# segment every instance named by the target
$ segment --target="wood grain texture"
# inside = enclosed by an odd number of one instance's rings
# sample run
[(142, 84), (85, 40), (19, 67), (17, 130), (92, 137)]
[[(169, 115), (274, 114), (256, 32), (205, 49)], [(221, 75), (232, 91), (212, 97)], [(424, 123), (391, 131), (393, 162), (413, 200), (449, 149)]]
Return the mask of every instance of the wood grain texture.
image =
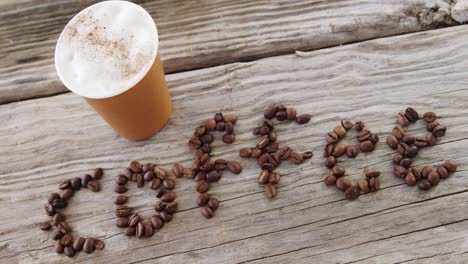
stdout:
[[(64, 214), (79, 235), (101, 237), (106, 243), (105, 250), (89, 255), (80, 253), (73, 262), (118, 263), (421, 263), (464, 263), (468, 257), (468, 189), (467, 172), (468, 94), (468, 50), (464, 47), (468, 40), (468, 25), (376, 40), (338, 47), (221, 66), (169, 75), (169, 84), (175, 111), (165, 130), (146, 141), (128, 142), (116, 136), (80, 98), (72, 94), (66, 94), (0, 106), (0, 223), (0, 263), (66, 263), (68, 258), (54, 254), (52, 235), (38, 229), (36, 225), (48, 219), (42, 207), (49, 192), (55, 191), (61, 180), (81, 175), (98, 166), (106, 169), (102, 192), (90, 195), (84, 190), (74, 197)], [(177, 161), (189, 166), (193, 157), (186, 144), (196, 126), (217, 111), (237, 113), (240, 117), (236, 130), (237, 142), (229, 146), (216, 141), (213, 156), (239, 160), (244, 167), (243, 173), (235, 176), (228, 173), (210, 191), (222, 201), (214, 219), (204, 220), (194, 202), (196, 195), (193, 181), (182, 179), (176, 189), (180, 210), (166, 227), (150, 239), (128, 239), (114, 226), (113, 177), (132, 160), (152, 161), (167, 167)], [(353, 202), (346, 201), (341, 193), (324, 185), (322, 179), (327, 169), (321, 165), (325, 132), (334, 128), (341, 119), (362, 120), (383, 140), (396, 123), (395, 114), (411, 105), (420, 112), (432, 110), (441, 115), (440, 121), (448, 127), (447, 135), (434, 147), (421, 151), (414, 165), (439, 164), (448, 158), (460, 164), (459, 171), (426, 193), (407, 186), (391, 174), (391, 150), (382, 142), (378, 144), (376, 151), (352, 161), (343, 160), (348, 177), (354, 181), (360, 178), (364, 168), (381, 170), (382, 190), (376, 193), (363, 195)], [(284, 163), (278, 170), (282, 177), (277, 198), (269, 201), (256, 181), (259, 169), (254, 161), (238, 158), (238, 149), (255, 144), (251, 130), (261, 119), (263, 109), (271, 102), (282, 102), (314, 115), (311, 123), (300, 127), (294, 124), (278, 124), (279, 141), (301, 151), (312, 149), (315, 155), (311, 160), (299, 166)], [(145, 216), (150, 216), (155, 199), (149, 190), (137, 190), (134, 186), (130, 191), (132, 205)], [(425, 133), (419, 122), (410, 129), (415, 133)]]
[[(296, 50), (310, 50), (370, 39), (424, 30), (454, 24), (449, 15), (450, 4), (442, 0), (414, 0), (410, 1), (394, 0), (306, 0), (253, 0), (216, 0), (204, 1), (162, 0), (160, 1), (136, 1), (149, 11), (157, 23), (160, 35), (161, 54), (167, 72), (176, 72), (235, 62), (252, 60), (269, 56), (292, 53)], [(66, 90), (58, 80), (53, 63), (53, 51), (59, 34), (69, 19), (83, 8), (95, 2), (91, 0), (80, 1), (70, 0), (51, 1), (35, 0), (21, 2), (9, 0), (0, 5), (0, 73), (0, 103), (4, 103), (61, 93)]]

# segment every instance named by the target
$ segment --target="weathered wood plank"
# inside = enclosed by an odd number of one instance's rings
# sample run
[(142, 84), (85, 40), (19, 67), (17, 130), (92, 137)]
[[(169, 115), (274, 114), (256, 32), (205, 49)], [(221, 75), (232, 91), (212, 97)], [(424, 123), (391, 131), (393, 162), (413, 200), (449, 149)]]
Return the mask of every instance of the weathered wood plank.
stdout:
[[(434, 28), (452, 23), (449, 16), (450, 4), (442, 0), (416, 0), (412, 1), (390, 0), (336, 0), (332, 1), (316, 0), (301, 1), (297, 0), (252, 0), (233, 1), (227, 0), (205, 1), (185, 1), (163, 0), (161, 1), (136, 1), (144, 6), (154, 17), (158, 25), (161, 42), (161, 54), (167, 72), (175, 72), (241, 61), (246, 61), (274, 55), (291, 53), (296, 50), (310, 50), (385, 36), (388, 36)], [(0, 7), (0, 62), (0, 103), (3, 103), (55, 94), (65, 91), (63, 85), (58, 81), (53, 64), (53, 52), (58, 35), (68, 20), (81, 9), (95, 2), (94, 0), (78, 1), (69, 0), (51, 1), (34, 0), (26, 2), (8, 1)]]
[[(129, 142), (119, 138), (75, 95), (67, 94), (0, 106), (0, 209), (0, 263), (67, 262), (67, 258), (54, 254), (50, 234), (38, 230), (35, 225), (47, 219), (42, 208), (48, 193), (55, 190), (60, 180), (82, 174), (99, 165), (107, 170), (102, 192), (90, 195), (81, 190), (65, 211), (72, 226), (80, 235), (97, 236), (105, 240), (106, 250), (89, 255), (81, 254), (74, 261), (138, 263), (186, 262), (191, 263), (229, 263), (250, 262), (281, 263), (292, 261), (300, 263), (372, 263), (417, 262), (422, 260), (461, 263), (466, 259), (468, 192), (466, 177), (468, 117), (466, 105), (468, 98), (468, 50), (463, 48), (468, 38), (468, 25), (377, 40), (294, 55), (274, 57), (247, 63), (238, 63), (170, 75), (169, 79), (175, 110), (168, 126), (157, 136), (145, 141)], [(212, 220), (204, 220), (194, 203), (195, 193), (193, 182), (182, 179), (176, 191), (181, 209), (172, 222), (152, 238), (143, 240), (128, 239), (114, 225), (112, 191), (113, 176), (131, 160), (154, 161), (165, 166), (177, 161), (189, 166), (192, 155), (185, 144), (194, 127), (217, 111), (238, 112), (237, 140), (233, 146), (215, 143), (215, 155), (237, 160), (239, 148), (255, 144), (250, 131), (260, 119), (264, 107), (271, 102), (282, 102), (296, 106), (299, 111), (314, 114), (312, 122), (302, 127), (291, 124), (278, 126), (279, 140), (300, 150), (313, 149), (316, 157), (299, 167), (284, 163), (279, 169), (282, 177), (278, 199), (269, 202), (256, 182), (258, 169), (253, 161), (241, 160), (245, 172), (237, 176), (227, 174), (211, 191), (223, 202)], [(408, 187), (391, 174), (391, 151), (381, 142), (373, 154), (359, 156), (354, 162), (343, 161), (351, 180), (359, 179), (365, 167), (382, 170), (382, 191), (362, 196), (356, 201), (348, 202), (333, 188), (326, 188), (321, 180), (327, 170), (320, 165), (325, 132), (331, 129), (343, 118), (363, 121), (383, 139), (395, 124), (395, 114), (410, 105), (421, 111), (432, 110), (443, 116), (440, 121), (448, 127), (448, 132), (438, 145), (422, 151), (416, 161), (416, 166), (451, 159), (462, 165), (458, 172), (427, 193)], [(154, 200), (150, 192), (133, 189), (131, 203), (145, 216), (151, 215)], [(414, 132), (422, 133), (425, 129), (415, 127)]]

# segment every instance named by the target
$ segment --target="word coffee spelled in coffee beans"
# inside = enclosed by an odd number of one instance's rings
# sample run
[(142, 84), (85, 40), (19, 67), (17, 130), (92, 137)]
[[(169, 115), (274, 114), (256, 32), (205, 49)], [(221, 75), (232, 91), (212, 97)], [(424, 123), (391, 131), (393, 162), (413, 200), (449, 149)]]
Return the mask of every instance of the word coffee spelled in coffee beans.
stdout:
[(65, 217), (61, 212), (67, 205), (70, 198), (73, 196), (74, 192), (78, 191), (82, 188), (86, 188), (92, 192), (96, 192), (100, 190), (100, 183), (98, 180), (103, 176), (103, 170), (99, 168), (93, 171), (92, 175), (87, 174), (82, 177), (77, 177), (67, 180), (66, 180), (59, 184), (58, 188), (62, 190), (62, 193), (60, 194), (54, 192), (49, 194), (48, 198), (48, 202), (45, 206), (45, 210), (47, 215), (52, 217), (52, 221), (40, 224), (40, 229), (46, 231), (51, 230), (54, 225), (57, 229), (52, 238), (57, 241), (54, 248), (56, 253), (60, 254), (64, 254), (68, 257), (73, 257), (82, 250), (88, 254), (92, 252), (83, 247), (86, 240), (98, 241), (101, 245), (98, 249), (104, 249), (104, 242), (95, 238), (91, 238), (73, 237), (71, 234), (72, 231), (70, 227), (65, 221)]

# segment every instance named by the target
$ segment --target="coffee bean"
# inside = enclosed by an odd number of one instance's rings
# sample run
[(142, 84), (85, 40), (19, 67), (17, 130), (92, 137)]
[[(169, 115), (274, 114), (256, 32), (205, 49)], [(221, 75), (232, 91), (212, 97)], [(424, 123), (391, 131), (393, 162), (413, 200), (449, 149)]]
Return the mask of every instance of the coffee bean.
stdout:
[(274, 144), (270, 144), (265, 148), (266, 152), (271, 153), (273, 153), (277, 151), (279, 147), (279, 144), (277, 143), (272, 143)]
[(270, 142), (275, 142), (277, 139), (277, 135), (274, 131), (270, 131), (270, 133), (268, 134)]
[(414, 138), (413, 136), (409, 135), (405, 135), (404, 137), (403, 135), (402, 141), (407, 144), (408, 144), (408, 145), (413, 143), (415, 139)]
[(130, 163), (128, 168), (135, 173), (139, 173), (142, 172), (142, 168), (141, 164), (137, 161), (135, 160), (131, 162)]
[(210, 198), (208, 193), (200, 193), (197, 198), (197, 201), (196, 201), (199, 206), (202, 206), (208, 203), (209, 199)]
[(175, 163), (172, 168), (172, 170), (174, 174), (175, 177), (179, 178), (183, 177), (184, 173), (183, 174), (184, 168), (180, 163)]
[(130, 216), (128, 222), (130, 227), (131, 226), (135, 226), (139, 223), (141, 219), (139, 215), (138, 214), (134, 214)]
[(445, 161), (443, 165), (447, 170), (450, 173), (452, 173), (456, 171), (457, 169), (457, 164), (452, 161), (448, 161), (450, 160), (446, 161)]
[(310, 159), (314, 156), (313, 155), (312, 151), (307, 151), (303, 153), (302, 154), (303, 159)]
[(412, 186), (414, 186), (417, 182), (417, 181), (412, 171), (408, 171), (405, 177), (405, 181), (407, 185)]
[(120, 194), (124, 193), (128, 190), (127, 189), (126, 187), (121, 185), (115, 184), (114, 187), (114, 192)]
[(336, 187), (343, 192), (344, 192), (351, 186), (351, 182), (348, 179), (344, 178), (341, 178), (337, 179), (336, 183)]
[(166, 191), (168, 192), (165, 192), (161, 198), (161, 200), (168, 203), (174, 201), (175, 197), (176, 196), (174, 192), (170, 191)]
[(78, 237), (78, 238), (74, 240), (72, 248), (77, 251), (81, 251), (82, 250), (84, 245), (85, 239), (81, 237)]
[(376, 191), (380, 190), (380, 180), (379, 182), (378, 178), (370, 178), (369, 183), (369, 185), (371, 192), (378, 192)]
[(211, 171), (206, 175), (206, 180), (208, 183), (212, 182), (216, 182), (220, 180), (221, 176), (222, 175), (215, 170)]
[(202, 193), (204, 193), (208, 191), (209, 187), (209, 183), (206, 181), (202, 180), (202, 181), (197, 182), (197, 188), (196, 186), (197, 192)]
[(164, 187), (168, 190), (172, 190), (174, 189), (176, 184), (174, 180), (170, 179), (165, 179), (163, 182)]
[(132, 212), (132, 208), (125, 206), (119, 206), (118, 208), (117, 206), (116, 212), (116, 216), (119, 217), (126, 217), (130, 216)]
[(365, 125), (363, 121), (357, 121), (354, 126), (357, 131), (362, 131), (364, 129)]
[(266, 109), (264, 113), (264, 118), (266, 119), (270, 119), (270, 120), (274, 118), (276, 113), (277, 109), (275, 104), (270, 104), (272, 105), (269, 105)]
[(158, 190), (156, 190), (155, 196), (158, 198), (160, 198), (165, 194), (166, 190), (162, 188)]
[(204, 172), (201, 171), (197, 173), (194, 179), (197, 181), (206, 180), (206, 176), (205, 172)]
[[(214, 139), (213, 135), (209, 134), (206, 134), (201, 137), (201, 142), (204, 144), (211, 144), (214, 140)], [(198, 149), (197, 152), (199, 151), (203, 151), (200, 149)]]
[(387, 145), (391, 148), (393, 149), (397, 149), (399, 141), (398, 140), (394, 135), (389, 135), (386, 140)]
[(410, 107), (408, 107), (405, 111), (405, 116), (408, 120), (408, 121), (412, 123), (416, 122), (419, 118), (419, 113), (418, 115), (417, 111)]
[(260, 133), (260, 131), (261, 127), (256, 127), (253, 131), (252, 133), (255, 135), (259, 135)]
[(427, 146), (428, 145), (427, 140), (427, 138), (425, 137), (416, 137), (414, 141), (414, 146), (415, 144), (418, 148), (422, 148)]
[(64, 181), (60, 184), (58, 188), (63, 190), (69, 188), (71, 188), (71, 184), (70, 180), (66, 180)]
[[(285, 160), (289, 159), (292, 152), (292, 150), (287, 146), (282, 147), (279, 151), (278, 154), (278, 155), (281, 160)], [(252, 155), (253, 157), (253, 152)]]
[(60, 243), (64, 246), (67, 246), (71, 244), (73, 239), (73, 237), (69, 234), (64, 234), (64, 236), (60, 239)]
[(142, 175), (141, 174), (137, 174), (135, 175), (136, 181), (135, 179), (137, 187), (138, 188), (142, 188), (144, 185), (144, 179)]
[(154, 206), (154, 210), (158, 212), (160, 212), (164, 210), (165, 210), (166, 206), (166, 205), (167, 204), (162, 201), (158, 201)]
[(347, 132), (346, 132), (345, 128), (341, 125), (337, 126), (336, 126), (333, 131), (339, 138), (343, 138), (345, 137)]
[[(278, 121), (283, 121), (287, 119), (287, 113), (284, 111), (280, 111), (276, 112), (275, 116)], [(297, 121), (297, 118), (296, 119)]]
[(201, 125), (197, 127), (194, 132), (194, 136), (199, 137), (203, 136), (206, 132), (207, 130), (205, 126)]
[(402, 142), (400, 142), (397, 147), (398, 152), (402, 153), (400, 154), (405, 154), (409, 147), (406, 143)]
[(132, 175), (134, 174), (133, 171), (132, 172), (129, 168), (125, 168), (121, 173), (123, 175), (127, 177), (127, 179), (131, 179)]
[(272, 122), (269, 120), (264, 120), (263, 122), (263, 126), (265, 126), (269, 128), (270, 130), (270, 131), (274, 130), (274, 126)]
[(379, 171), (370, 171), (368, 172), (364, 175), (368, 178), (378, 178), (380, 176), (381, 172)]
[(358, 140), (358, 141), (362, 142), (370, 139), (371, 133), (369, 130), (365, 129), (357, 133), (356, 137)]
[(208, 131), (212, 131), (214, 130), (216, 126), (216, 122), (214, 118), (210, 118), (206, 121), (205, 126), (205, 127)]
[(405, 126), (409, 125), (409, 121), (406, 116), (402, 113), (399, 113), (397, 117), (398, 123), (402, 126), (404, 127)]
[(436, 127), (440, 125), (440, 123), (436, 121), (432, 122), (427, 123), (426, 127), (427, 131), (432, 132)]
[(310, 121), (311, 117), (311, 115), (307, 114), (302, 114), (296, 117), (296, 123), (301, 125), (304, 124), (308, 123)]
[(264, 163), (261, 165), (261, 169), (264, 170), (266, 170), (270, 172), (272, 172), (274, 170), (274, 166), (270, 163)]
[(64, 252), (64, 248), (62, 244), (61, 245), (60, 240), (58, 240), (55, 244), (54, 248), (56, 253), (58, 254), (62, 254)]
[(200, 166), (199, 170), (203, 172), (208, 172), (212, 170), (213, 170), (213, 168), (217, 165), (214, 165), (214, 163), (209, 162), (205, 164), (201, 166)]
[(262, 149), (266, 147), (268, 145), (269, 141), (269, 137), (270, 136), (266, 135), (264, 136), (263, 136), (257, 144), (256, 146), (258, 149)]
[(332, 156), (330, 156), (326, 158), (324, 164), (326, 167), (330, 168), (334, 167), (337, 162), (336, 158)]
[(166, 211), (162, 211), (161, 213), (160, 211), (160, 216), (163, 221), (166, 222), (170, 222), (172, 220), (173, 216), (167, 212)]
[(297, 113), (295, 108), (289, 107), (288, 107), (286, 111), (287, 115), (287, 119), (291, 121), (296, 119)]
[(436, 137), (441, 137), (445, 136), (446, 131), (446, 127), (441, 125), (438, 126), (433, 129), (432, 134)]
[(345, 149), (346, 156), (350, 158), (354, 158), (358, 155), (359, 151), (359, 150), (356, 146), (352, 145), (348, 145), (347, 147), (346, 145), (346, 151)]
[(338, 144), (334, 147), (332, 155), (336, 158), (340, 157), (344, 154), (345, 154), (347, 146), (343, 144)]
[(204, 217), (208, 219), (212, 217), (213, 217), (214, 213), (213, 213), (212, 209), (206, 206), (204, 207), (202, 207), (201, 212)]
[(239, 155), (240, 153), (240, 157), (247, 158), (251, 157), (252, 153), (252, 148), (245, 147), (247, 148), (243, 148), (241, 149)]
[(303, 162), (303, 158), (302, 155), (296, 152), (293, 152), (290, 154), (290, 158), (289, 158), (292, 163), (297, 164), (301, 164)]
[(419, 181), (418, 184), (419, 189), (424, 190), (429, 190), (431, 187), (431, 183), (429, 181), (422, 179), (424, 180)]
[(161, 180), (159, 178), (155, 178), (150, 182), (149, 187), (153, 190), (155, 190), (159, 188), (161, 184)]
[(338, 135), (334, 132), (329, 132), (326, 137), (326, 141), (331, 144), (332, 144), (336, 143), (339, 139)]
[(153, 236), (154, 232), (154, 230), (152, 226), (153, 225), (149, 223), (145, 225), (144, 232), (144, 237), (149, 237)]
[(66, 202), (62, 199), (57, 199), (52, 202), (53, 207), (57, 209), (57, 208), (60, 209), (65, 207), (66, 206)]
[(354, 200), (358, 197), (360, 193), (360, 189), (355, 186), (350, 186), (345, 192), (345, 196), (349, 201)]
[(204, 153), (204, 154), (200, 156), (198, 160), (203, 164), (204, 164), (210, 161), (210, 157), (208, 153)]
[(263, 125), (260, 129), (260, 135), (268, 135), (270, 133), (270, 129), (268, 127), (264, 126)]
[(161, 179), (162, 180), (164, 180), (167, 176), (168, 174), (165, 169), (159, 166), (156, 166), (153, 170), (153, 171), (156, 176), (157, 177)]
[(437, 143), (437, 139), (434, 134), (431, 133), (426, 136), (427, 145), (429, 146), (433, 146)]
[(330, 186), (331, 185), (335, 185), (335, 184), (337, 180), (336, 176), (332, 175), (327, 175), (324, 180), (325, 184)]
[(125, 185), (127, 183), (128, 179), (125, 175), (119, 174), (121, 175), (117, 175), (115, 178), (115, 183), (119, 185)]
[(397, 127), (394, 127), (392, 131), (392, 135), (399, 140), (402, 139), (405, 134), (404, 129), (399, 126), (395, 126)]
[(63, 221), (59, 223), (57, 227), (58, 231), (59, 231), (64, 234), (69, 233), (71, 233), (72, 230), (71, 229), (66, 222), (63, 222)]
[(143, 177), (145, 181), (149, 181), (148, 182), (153, 180), (155, 177), (154, 173), (151, 171), (147, 171), (144, 175)]
[(366, 179), (360, 179), (358, 182), (358, 186), (360, 190), (364, 193), (368, 193), (370, 190), (368, 182)]
[(396, 177), (403, 178), (405, 177), (407, 172), (405, 167), (397, 165), (397, 166), (394, 167), (393, 173)]
[(352, 129), (353, 125), (353, 123), (349, 121), (343, 120), (341, 120), (341, 124), (346, 131), (350, 131), (348, 130)]
[(198, 138), (191, 138), (189, 142), (189, 145), (193, 150), (198, 149), (201, 147), (202, 143), (200, 139)]
[(64, 234), (62, 232), (58, 231), (56, 231), (53, 236), (53, 238), (52, 236), (53, 240), (59, 240), (56, 242), (60, 243), (60, 239), (62, 238)]
[(87, 187), (90, 191), (94, 192), (98, 192), (100, 189), (101, 188), (99, 182), (94, 180), (89, 182), (88, 181)]
[(265, 192), (267, 197), (271, 199), (272, 198), (276, 197), (277, 195), (277, 191), (275, 186), (271, 184), (267, 184), (266, 186), (265, 184)]
[(226, 131), (225, 130), (226, 126), (225, 122), (218, 122), (216, 125), (216, 130), (220, 132)]
[(395, 153), (394, 155), (393, 153), (392, 159), (395, 164), (399, 165), (402, 159), (404, 158), (403, 155), (399, 154), (400, 153)]
[(422, 178), (425, 178), (426, 179), (432, 170), (433, 169), (429, 166), (424, 166), (422, 170), (421, 171)]
[(229, 162), (224, 159), (216, 159), (214, 163), (215, 169), (218, 170), (225, 170), (227, 167), (228, 163)]
[(164, 225), (164, 221), (157, 215), (153, 215), (150, 219), (151, 224), (154, 229), (157, 230), (161, 229)]
[(208, 207), (210, 208), (214, 211), (219, 207), (219, 203), (218, 199), (214, 198), (210, 198), (208, 202)]
[(134, 227), (129, 227), (125, 230), (124, 234), (127, 236), (134, 236), (136, 233), (136, 228)]
[(332, 171), (333, 175), (337, 177), (341, 177), (345, 174), (345, 170), (342, 166), (336, 165), (332, 168)]
[(433, 186), (437, 186), (440, 181), (440, 176), (437, 171), (433, 170), (429, 173), (429, 174), (427, 178), (427, 179), (430, 183)]
[(434, 122), (437, 118), (436, 114), (432, 112), (428, 112), (424, 113), (423, 117), (426, 122)]
[(172, 202), (167, 204), (165, 209), (169, 214), (173, 214), (177, 212), (178, 206), (177, 202)]
[(61, 196), (63, 200), (67, 200), (71, 198), (73, 196), (74, 192), (71, 188), (70, 188), (63, 190), (63, 191)]
[(415, 157), (418, 153), (419, 149), (417, 146), (413, 145), (412, 145), (406, 150), (405, 155), (406, 157), (411, 158)]
[(269, 178), (269, 174), (270, 174), (268, 170), (262, 170), (258, 178), (258, 183), (261, 184), (265, 184), (267, 183)]
[(48, 197), (48, 202), (51, 203), (56, 199), (59, 199), (60, 197), (60, 195), (54, 192), (52, 193), (50, 193)]
[(75, 191), (76, 191), (80, 190), (82, 186), (82, 182), (81, 178), (77, 177), (76, 177), (71, 180), (71, 189)]
[(260, 166), (261, 166), (265, 163), (268, 163), (270, 159), (270, 155), (267, 153), (262, 154), (260, 157), (259, 156), (257, 161)]
[(53, 217), (52, 222), (54, 226), (58, 226), (60, 222), (63, 222), (64, 220), (64, 218), (62, 214), (58, 213), (56, 213)]
[(236, 161), (229, 161), (228, 163), (228, 167), (229, 171), (230, 171), (235, 174), (237, 174), (241, 173), (242, 169), (241, 165)]
[(75, 256), (76, 252), (73, 248), (72, 246), (65, 246), (64, 249), (64, 253), (67, 257), (71, 257), (70, 258)]
[(280, 176), (278, 173), (274, 172), (270, 173), (268, 180), (269, 183), (275, 185), (279, 182), (281, 177)]
[(52, 226), (51, 225), (49, 222), (43, 222), (45, 223), (41, 223), (39, 226), (40, 229), (44, 231), (50, 230)]
[(372, 143), (377, 144), (375, 143), (379, 142), (379, 136), (376, 134), (371, 134), (369, 139)]
[(420, 170), (419, 170), (416, 168), (411, 168), (411, 171), (415, 178), (417, 180), (421, 179), (422, 176)]
[(147, 163), (143, 165), (142, 169), (143, 173), (145, 173), (149, 171), (152, 171), (155, 165), (152, 163)]
[(105, 246), (104, 242), (103, 241), (99, 239), (95, 239), (95, 248), (99, 250), (103, 250)]
[(413, 161), (409, 158), (405, 158), (401, 160), (399, 165), (404, 166), (402, 167), (409, 168), (411, 166), (412, 162)]
[(359, 147), (362, 152), (373, 152), (371, 151), (375, 150), (375, 146), (373, 142), (366, 140), (368, 141), (364, 141), (360, 143)]
[(116, 225), (117, 227), (122, 228), (127, 227), (129, 223), (129, 221), (128, 217), (118, 217), (116, 221)]
[(136, 227), (136, 234), (137, 238), (140, 238), (144, 237), (145, 227), (143, 223), (139, 222)]
[(235, 136), (232, 134), (225, 134), (224, 136), (223, 134), (222, 140), (224, 143), (229, 144), (233, 143), (235, 139)]
[(224, 121), (227, 122), (231, 122), (232, 124), (236, 124), (236, 123), (238, 119), (238, 117), (234, 114), (225, 114), (224, 116), (223, 114)]
[(52, 205), (53, 204), (47, 203), (44, 208), (45, 208), (46, 214), (49, 216), (54, 216), (52, 215), (56, 214), (56, 210), (55, 209)]

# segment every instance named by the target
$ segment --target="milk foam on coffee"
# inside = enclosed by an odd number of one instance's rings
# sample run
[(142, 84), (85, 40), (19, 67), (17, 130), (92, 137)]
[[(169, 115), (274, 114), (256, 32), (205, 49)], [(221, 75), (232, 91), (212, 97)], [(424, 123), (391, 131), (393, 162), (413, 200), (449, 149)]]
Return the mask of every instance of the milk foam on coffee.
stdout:
[(69, 22), (59, 37), (55, 52), (55, 63), (57, 72), (61, 80), (68, 89), (83, 97), (98, 99), (111, 97), (122, 93), (131, 88), (142, 79), (151, 67), (157, 55), (158, 45), (158, 33), (153, 19), (141, 6), (125, 1), (108, 1), (95, 4), (83, 10)]

